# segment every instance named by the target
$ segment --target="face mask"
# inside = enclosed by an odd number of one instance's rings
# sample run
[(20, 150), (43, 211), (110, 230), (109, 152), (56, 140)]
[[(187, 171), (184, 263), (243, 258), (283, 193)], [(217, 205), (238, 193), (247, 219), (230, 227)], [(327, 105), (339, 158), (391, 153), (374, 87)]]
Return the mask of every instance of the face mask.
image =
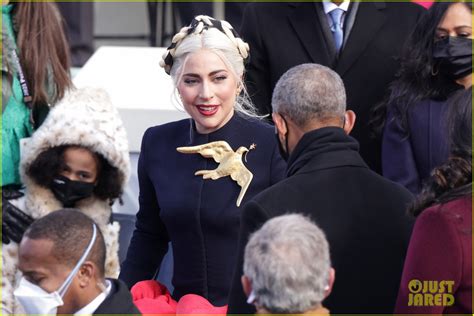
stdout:
[(94, 244), (97, 233), (95, 224), (93, 224), (93, 232), (91, 240), (84, 253), (74, 268), (63, 283), (58, 290), (51, 293), (47, 292), (40, 287), (30, 282), (23, 277), (21, 279), (18, 288), (14, 291), (14, 295), (23, 307), (27, 315), (28, 314), (57, 315), (57, 307), (64, 305), (63, 298), (76, 274), (88, 256)]
[(452, 79), (455, 80), (462, 78), (468, 75), (472, 72), (472, 39), (460, 37), (448, 37), (435, 43), (433, 47), (433, 56), (438, 63), (439, 69), (443, 74)]
[(51, 189), (56, 198), (62, 203), (64, 207), (73, 207), (77, 201), (78, 201), (91, 196), (95, 187), (94, 183), (89, 183), (78, 181), (73, 181), (66, 177), (62, 176), (57, 176), (53, 181), (51, 185)]
[[(281, 143), (279, 138), (278, 134), (279, 133), (275, 134), (276, 140), (279, 148), (279, 152), (284, 161), (288, 161), (289, 157), (289, 155), (288, 153)], [(288, 146), (287, 142), (287, 138), (285, 138), (285, 146)]]
[[(280, 154), (284, 161), (288, 161), (289, 157), (288, 146), (288, 138), (286, 135), (285, 140), (285, 148), (281, 143), (278, 134), (278, 132), (275, 125), (275, 134), (277, 143), (279, 147), (279, 150)], [(288, 126), (284, 117), (281, 115), (282, 118), (286, 125), (286, 126)], [(287, 127), (287, 131), (288, 131), (288, 127)]]

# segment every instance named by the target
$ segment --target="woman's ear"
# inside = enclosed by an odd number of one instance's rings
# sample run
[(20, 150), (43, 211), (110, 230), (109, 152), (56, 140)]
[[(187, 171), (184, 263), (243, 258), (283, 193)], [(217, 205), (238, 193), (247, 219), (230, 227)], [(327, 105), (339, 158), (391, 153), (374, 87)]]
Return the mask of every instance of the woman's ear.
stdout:
[(238, 96), (240, 95), (242, 91), (242, 87), (240, 83), (237, 85), (236, 94)]
[(349, 135), (355, 124), (356, 119), (356, 115), (354, 111), (350, 110), (348, 110), (345, 112), (344, 119), (344, 124), (343, 128), (346, 134)]

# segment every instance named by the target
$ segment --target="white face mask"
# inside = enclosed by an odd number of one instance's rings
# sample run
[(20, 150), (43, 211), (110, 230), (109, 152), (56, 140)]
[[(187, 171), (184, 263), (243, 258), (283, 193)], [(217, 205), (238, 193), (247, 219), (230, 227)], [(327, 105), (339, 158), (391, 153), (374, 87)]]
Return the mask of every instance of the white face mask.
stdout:
[(40, 287), (30, 282), (23, 277), (22, 277), (18, 287), (13, 293), (23, 307), (27, 315), (28, 314), (53, 315), (57, 314), (57, 308), (63, 305), (64, 303), (62, 299), (67, 291), (73, 279), (89, 254), (94, 244), (97, 234), (96, 225), (93, 225), (93, 234), (91, 240), (84, 253), (74, 268), (63, 283), (58, 290), (51, 293), (47, 292)]

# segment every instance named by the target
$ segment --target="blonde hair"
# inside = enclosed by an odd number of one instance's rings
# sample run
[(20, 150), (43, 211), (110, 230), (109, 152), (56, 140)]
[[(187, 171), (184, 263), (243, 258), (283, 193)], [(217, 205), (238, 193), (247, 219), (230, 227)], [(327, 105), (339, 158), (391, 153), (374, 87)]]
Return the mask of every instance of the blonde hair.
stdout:
[(245, 71), (244, 61), (248, 58), (249, 50), (249, 46), (237, 34), (229, 23), (225, 21), (219, 21), (207, 16), (196, 16), (189, 26), (183, 28), (173, 37), (171, 45), (164, 54), (160, 64), (171, 77), (176, 88), (181, 79), (184, 67), (188, 59), (189, 55), (200, 50), (204, 49), (214, 53), (219, 56), (234, 77), (241, 91), (237, 97), (234, 107), (235, 111), (247, 116), (261, 118), (258, 114), (250, 99), (244, 83), (242, 79)]

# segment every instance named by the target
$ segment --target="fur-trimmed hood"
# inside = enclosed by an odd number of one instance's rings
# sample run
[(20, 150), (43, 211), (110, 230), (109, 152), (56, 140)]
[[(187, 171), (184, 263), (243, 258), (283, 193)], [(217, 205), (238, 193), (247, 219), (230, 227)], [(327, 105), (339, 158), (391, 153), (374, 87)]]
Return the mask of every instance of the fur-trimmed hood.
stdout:
[[(57, 200), (49, 189), (40, 186), (26, 174), (26, 171), (38, 156), (42, 152), (51, 148), (64, 145), (79, 145), (87, 148), (103, 156), (110, 164), (118, 169), (123, 178), (122, 188), (127, 183), (130, 173), (130, 166), (128, 144), (126, 133), (117, 110), (112, 104), (109, 96), (104, 90), (93, 88), (71, 89), (66, 95), (50, 112), (44, 122), (22, 149), (22, 157), (20, 165), (20, 174), (27, 189), (26, 194), (26, 207), (33, 212), (34, 217), (40, 217), (52, 211), (62, 207), (61, 203)], [(93, 196), (80, 202), (75, 206), (88, 213), (95, 209), (94, 215), (88, 214), (101, 224), (108, 221), (111, 210), (108, 201), (101, 200)], [(107, 218), (95, 218), (98, 216), (107, 216)], [(97, 212), (99, 208), (104, 210), (104, 212)]]

